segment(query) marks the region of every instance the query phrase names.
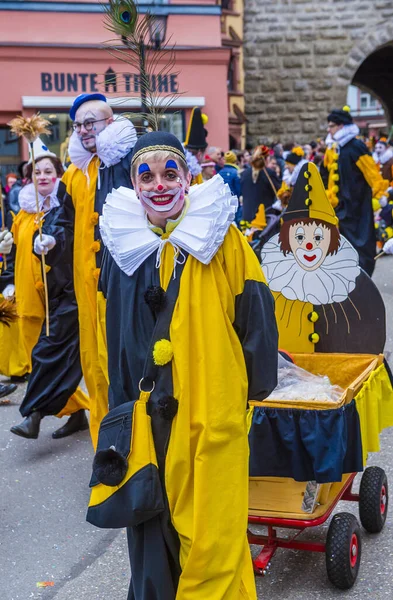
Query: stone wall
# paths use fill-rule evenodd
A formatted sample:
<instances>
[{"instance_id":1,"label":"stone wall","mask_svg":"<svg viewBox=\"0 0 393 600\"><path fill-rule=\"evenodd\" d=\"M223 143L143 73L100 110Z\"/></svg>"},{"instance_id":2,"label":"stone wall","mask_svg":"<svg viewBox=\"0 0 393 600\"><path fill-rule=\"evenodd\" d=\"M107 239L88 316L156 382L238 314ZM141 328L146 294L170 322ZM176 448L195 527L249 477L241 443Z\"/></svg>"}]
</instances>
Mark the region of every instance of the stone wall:
<instances>
[{"instance_id":1,"label":"stone wall","mask_svg":"<svg viewBox=\"0 0 393 600\"><path fill-rule=\"evenodd\" d=\"M305 142L326 132L326 117L331 108L344 106L346 100L347 88L364 59L382 46L393 41L393 0L245 0L244 51L246 114L248 119L248 141L253 144L271 142L275 140Z\"/></svg>"}]
</instances>

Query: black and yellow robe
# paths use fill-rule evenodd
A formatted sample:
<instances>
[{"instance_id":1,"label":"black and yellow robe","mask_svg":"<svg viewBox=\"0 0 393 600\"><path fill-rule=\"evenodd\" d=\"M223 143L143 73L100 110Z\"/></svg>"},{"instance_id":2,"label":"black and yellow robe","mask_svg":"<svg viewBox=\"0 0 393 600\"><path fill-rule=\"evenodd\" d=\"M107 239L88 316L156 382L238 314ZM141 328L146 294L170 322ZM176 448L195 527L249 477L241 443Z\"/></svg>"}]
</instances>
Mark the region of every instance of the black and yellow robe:
<instances>
[{"instance_id":1,"label":"black and yellow robe","mask_svg":"<svg viewBox=\"0 0 393 600\"><path fill-rule=\"evenodd\" d=\"M256 594L250 552L246 537L248 506L248 450L246 412L248 399L263 400L277 384L277 331L272 298L255 255L239 231L231 225L223 242L209 264L204 264L189 254L183 270L169 332L173 351L170 375L173 395L178 401L178 412L169 426L155 409L163 392L164 377L159 374L151 400L152 425L161 477L168 504L166 513L128 531L132 578L128 600L256 600ZM151 254L130 277L116 263L108 250L105 254L101 274L102 293L106 301L106 329L110 386L109 397L112 407L139 397L138 383L142 376L145 359L156 318L144 299L147 288L160 285L165 290L173 274L175 248L168 242L162 249L160 266L156 269L156 253Z\"/></svg>"}]
</instances>

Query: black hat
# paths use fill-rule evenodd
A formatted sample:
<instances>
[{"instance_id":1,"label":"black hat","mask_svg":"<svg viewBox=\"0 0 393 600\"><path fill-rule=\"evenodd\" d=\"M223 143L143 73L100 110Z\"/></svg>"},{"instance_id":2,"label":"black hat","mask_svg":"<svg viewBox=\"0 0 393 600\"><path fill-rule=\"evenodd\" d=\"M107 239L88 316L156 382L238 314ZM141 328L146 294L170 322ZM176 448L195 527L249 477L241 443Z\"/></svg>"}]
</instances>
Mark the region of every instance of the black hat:
<instances>
[{"instance_id":1,"label":"black hat","mask_svg":"<svg viewBox=\"0 0 393 600\"><path fill-rule=\"evenodd\" d=\"M293 165L297 165L300 161L304 159L304 149L299 146L293 148L291 152L286 156L285 161L285 162L289 163Z\"/></svg>"},{"instance_id":2,"label":"black hat","mask_svg":"<svg viewBox=\"0 0 393 600\"><path fill-rule=\"evenodd\" d=\"M192 111L188 128L186 139L184 144L187 149L194 150L198 150L200 149L205 150L208 146L206 138L208 133L204 127L204 125L207 120L205 116L205 123L202 115L201 108L194 107Z\"/></svg>"},{"instance_id":3,"label":"black hat","mask_svg":"<svg viewBox=\"0 0 393 600\"><path fill-rule=\"evenodd\" d=\"M332 122L338 125L349 125L353 123L352 117L350 113L350 106L344 106L343 109L333 109L331 113L328 115L327 120L328 122Z\"/></svg>"},{"instance_id":4,"label":"black hat","mask_svg":"<svg viewBox=\"0 0 393 600\"><path fill-rule=\"evenodd\" d=\"M132 163L141 155L147 152L156 151L168 151L176 153L186 164L186 156L182 145L176 136L170 133L159 131L147 133L141 136L136 143L133 150Z\"/></svg>"}]
</instances>

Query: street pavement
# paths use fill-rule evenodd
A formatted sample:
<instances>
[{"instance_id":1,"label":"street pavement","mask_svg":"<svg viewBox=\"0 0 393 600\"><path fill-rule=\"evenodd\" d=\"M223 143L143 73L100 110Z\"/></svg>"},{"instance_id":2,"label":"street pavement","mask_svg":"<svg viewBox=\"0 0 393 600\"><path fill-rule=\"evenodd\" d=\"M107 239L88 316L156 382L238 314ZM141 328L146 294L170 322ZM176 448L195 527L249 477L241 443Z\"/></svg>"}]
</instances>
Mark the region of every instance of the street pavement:
<instances>
[{"instance_id":1,"label":"street pavement","mask_svg":"<svg viewBox=\"0 0 393 600\"><path fill-rule=\"evenodd\" d=\"M12 405L0 406L0 600L26 600L30 599L61 600L126 600L130 575L125 532L121 530L100 530L88 524L85 517L89 494L88 486L93 455L88 431L60 440L52 440L51 433L61 423L54 417L43 419L39 440L25 440L9 433L10 426L22 420L17 408L23 397L25 385L21 385L10 398ZM340 597L346 600L393 600L393 505L383 531L379 536L362 533L363 551L358 581L352 590L345 592L333 589L327 580L324 555L288 550L277 550L267 577L257 579L258 598L277 600L332 600ZM387 355L393 367L393 257L384 257L377 261L374 279L383 295L387 311ZM381 436L382 451L370 457L369 464L383 467L393 483L393 427ZM309 532L310 539L322 541L326 535L328 524ZM357 514L357 504L340 502L338 509ZM54 584L46 587L37 587L42 581ZM227 527L232 526L230 513Z\"/></svg>"}]
</instances>

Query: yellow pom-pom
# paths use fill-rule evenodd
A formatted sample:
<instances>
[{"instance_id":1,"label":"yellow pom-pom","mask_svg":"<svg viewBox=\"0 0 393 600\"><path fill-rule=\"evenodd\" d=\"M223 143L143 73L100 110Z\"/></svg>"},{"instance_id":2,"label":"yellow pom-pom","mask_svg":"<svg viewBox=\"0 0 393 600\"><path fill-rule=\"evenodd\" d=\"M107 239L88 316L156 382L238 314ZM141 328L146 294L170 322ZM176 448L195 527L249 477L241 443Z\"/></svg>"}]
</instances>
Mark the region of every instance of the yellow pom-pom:
<instances>
[{"instance_id":1,"label":"yellow pom-pom","mask_svg":"<svg viewBox=\"0 0 393 600\"><path fill-rule=\"evenodd\" d=\"M350 112L351 109L350 106L346 105L344 106L343 107L343 111L348 112Z\"/></svg>"},{"instance_id":2,"label":"yellow pom-pom","mask_svg":"<svg viewBox=\"0 0 393 600\"><path fill-rule=\"evenodd\" d=\"M317 312L313 311L312 312L308 314L308 320L314 323L318 321L319 320L319 316Z\"/></svg>"},{"instance_id":3,"label":"yellow pom-pom","mask_svg":"<svg viewBox=\"0 0 393 600\"><path fill-rule=\"evenodd\" d=\"M379 211L381 208L380 204L378 199L374 198L372 198L372 207L374 212Z\"/></svg>"},{"instance_id":4,"label":"yellow pom-pom","mask_svg":"<svg viewBox=\"0 0 393 600\"><path fill-rule=\"evenodd\" d=\"M92 225L97 225L99 220L99 213L97 212L93 212L90 220Z\"/></svg>"},{"instance_id":5,"label":"yellow pom-pom","mask_svg":"<svg viewBox=\"0 0 393 600\"><path fill-rule=\"evenodd\" d=\"M309 192L310 191L312 190L312 186L309 184L308 183L305 187L305 191Z\"/></svg>"},{"instance_id":6,"label":"yellow pom-pom","mask_svg":"<svg viewBox=\"0 0 393 600\"><path fill-rule=\"evenodd\" d=\"M292 149L291 152L292 153L298 156L303 157L304 155L304 151L302 147L298 146Z\"/></svg>"},{"instance_id":7,"label":"yellow pom-pom","mask_svg":"<svg viewBox=\"0 0 393 600\"><path fill-rule=\"evenodd\" d=\"M309 341L310 341L315 344L319 342L320 338L320 337L317 333L313 333L309 335Z\"/></svg>"},{"instance_id":8,"label":"yellow pom-pom","mask_svg":"<svg viewBox=\"0 0 393 600\"><path fill-rule=\"evenodd\" d=\"M339 192L339 187L338 185L334 185L332 189L333 193L336 194Z\"/></svg>"},{"instance_id":9,"label":"yellow pom-pom","mask_svg":"<svg viewBox=\"0 0 393 600\"><path fill-rule=\"evenodd\" d=\"M386 227L385 231L389 240L391 238L393 237L393 228L391 227Z\"/></svg>"},{"instance_id":10,"label":"yellow pom-pom","mask_svg":"<svg viewBox=\"0 0 393 600\"><path fill-rule=\"evenodd\" d=\"M332 175L332 180L335 181L339 181L339 174L336 173Z\"/></svg>"},{"instance_id":11,"label":"yellow pom-pom","mask_svg":"<svg viewBox=\"0 0 393 600\"><path fill-rule=\"evenodd\" d=\"M92 252L97 253L100 251L100 246L101 248L100 242L98 239L91 244L90 249Z\"/></svg>"},{"instance_id":12,"label":"yellow pom-pom","mask_svg":"<svg viewBox=\"0 0 393 600\"><path fill-rule=\"evenodd\" d=\"M172 345L170 341L165 339L161 339L155 343L153 350L153 359L155 364L159 366L163 366L171 361L173 357L173 349Z\"/></svg>"},{"instance_id":13,"label":"yellow pom-pom","mask_svg":"<svg viewBox=\"0 0 393 600\"><path fill-rule=\"evenodd\" d=\"M204 113L201 114L202 120L203 125L206 125L208 122L208 116Z\"/></svg>"},{"instance_id":14,"label":"yellow pom-pom","mask_svg":"<svg viewBox=\"0 0 393 600\"><path fill-rule=\"evenodd\" d=\"M312 174L308 171L305 171L304 173L304 177L307 179L309 179L311 175Z\"/></svg>"}]
</instances>

